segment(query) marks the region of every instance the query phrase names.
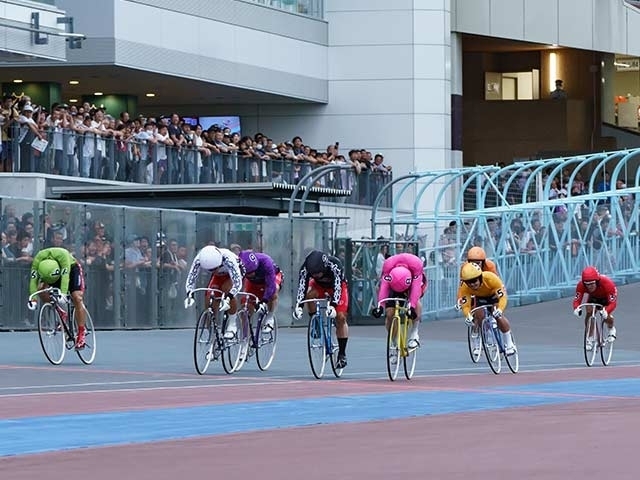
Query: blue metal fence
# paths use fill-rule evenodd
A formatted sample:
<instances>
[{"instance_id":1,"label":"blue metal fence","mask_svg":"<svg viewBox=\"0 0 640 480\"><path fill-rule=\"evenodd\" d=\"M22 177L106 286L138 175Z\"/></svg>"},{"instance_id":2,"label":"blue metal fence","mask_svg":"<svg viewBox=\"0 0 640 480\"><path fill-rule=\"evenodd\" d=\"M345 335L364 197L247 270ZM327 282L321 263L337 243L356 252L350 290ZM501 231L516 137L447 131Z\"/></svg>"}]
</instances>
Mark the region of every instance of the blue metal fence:
<instances>
[{"instance_id":1,"label":"blue metal fence","mask_svg":"<svg viewBox=\"0 0 640 480\"><path fill-rule=\"evenodd\" d=\"M571 295L581 270L587 265L593 265L622 283L640 279L638 235L640 150L625 151L518 163L502 168L491 166L412 174L394 180L393 206L402 205L406 192L417 192L413 208L403 212L394 207L388 215L375 202L372 212L372 239L380 235L418 242L430 284L423 305L427 319L454 315L460 265L470 247L482 246L496 263L507 287L511 304L534 302ZM373 304L374 299L365 297L363 311ZM364 292L375 292L375 288L363 288Z\"/></svg>"}]
</instances>

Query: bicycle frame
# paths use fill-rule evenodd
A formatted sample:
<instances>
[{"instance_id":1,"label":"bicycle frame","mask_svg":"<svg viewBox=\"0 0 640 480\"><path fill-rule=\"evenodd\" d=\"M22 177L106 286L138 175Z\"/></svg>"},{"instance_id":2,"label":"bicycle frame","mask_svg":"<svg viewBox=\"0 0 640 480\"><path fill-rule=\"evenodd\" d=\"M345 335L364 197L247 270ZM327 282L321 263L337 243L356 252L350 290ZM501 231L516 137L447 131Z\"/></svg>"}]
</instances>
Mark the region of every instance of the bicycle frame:
<instances>
[{"instance_id":1,"label":"bicycle frame","mask_svg":"<svg viewBox=\"0 0 640 480\"><path fill-rule=\"evenodd\" d=\"M259 340L258 336L259 334L258 329L253 330L252 317L254 312L250 312L250 304L255 305L260 299L254 294L247 292L238 292L237 296L240 301L240 307L238 311L238 318L240 319L239 338L241 342L247 342L240 362L235 371L240 370L246 361L248 357L252 355L253 350L257 348Z\"/></svg>"},{"instance_id":2,"label":"bicycle frame","mask_svg":"<svg viewBox=\"0 0 640 480\"><path fill-rule=\"evenodd\" d=\"M393 302L393 315L387 331L387 348L386 355L387 371L390 381L396 380L399 370L400 358L404 366L405 377L409 380L412 378L415 370L417 351L418 347L412 348L408 348L408 342L409 332L413 326L413 321L408 315L408 299L400 297L392 297L382 299L378 302L378 306L384 308L386 319L386 306L388 302Z\"/></svg>"},{"instance_id":3,"label":"bicycle frame","mask_svg":"<svg viewBox=\"0 0 640 480\"><path fill-rule=\"evenodd\" d=\"M386 314L386 303L390 301L394 302L394 313L392 318L392 322L389 326L390 330L393 326L394 321L397 317L400 329L399 334L399 343L398 345L400 356L404 358L408 356L415 349L407 349L407 343L408 333L413 324L413 320L407 315L408 309L406 306L408 302L408 299L399 297L392 297L388 298L385 298L379 301L378 305L384 308Z\"/></svg>"},{"instance_id":4,"label":"bicycle frame","mask_svg":"<svg viewBox=\"0 0 640 480\"><path fill-rule=\"evenodd\" d=\"M335 376L339 378L341 376L343 369L335 367L336 360L334 357L338 350L338 345L332 342L332 328L335 324L334 319L327 316L326 312L329 305L329 298L314 298L301 301L300 304L311 303L315 303L316 311L310 320L309 329L319 329L319 333L322 337L323 341L324 358L322 360L322 365L316 370L313 363L310 339L308 346L309 359L311 364L312 372L316 378L320 379L324 373L324 369L327 359L329 359ZM310 331L307 335L311 335Z\"/></svg>"},{"instance_id":5,"label":"bicycle frame","mask_svg":"<svg viewBox=\"0 0 640 480\"><path fill-rule=\"evenodd\" d=\"M196 339L194 339L194 361L196 365L196 371L200 374L204 374L208 368L210 362L214 361L223 356L226 345L221 330L223 326L220 321L219 316L220 312L215 306L226 292L216 289L206 287L193 290L194 293L200 291L210 293L208 304L203 312L198 316L198 320L196 324ZM209 313L212 320L212 325L208 326L211 330L215 337L211 342L206 357L205 365L201 368L198 366L198 362L196 350L199 320L205 312ZM227 366L223 358L223 367L228 374L233 373L233 366Z\"/></svg>"},{"instance_id":6,"label":"bicycle frame","mask_svg":"<svg viewBox=\"0 0 640 480\"><path fill-rule=\"evenodd\" d=\"M605 321L603 313L604 306L597 303L587 302L578 306L585 312L584 349L585 362L588 366L592 366L594 362L598 349L600 352L601 360L604 366L609 364L611 358L613 346L604 335ZM591 350L587 350L587 341L592 341ZM587 310L591 310L591 314L587 315Z\"/></svg>"},{"instance_id":7,"label":"bicycle frame","mask_svg":"<svg viewBox=\"0 0 640 480\"><path fill-rule=\"evenodd\" d=\"M242 360L236 370L238 370L243 366L247 359L255 353L256 361L258 367L261 371L265 371L270 367L275 355L277 339L277 324L274 316L272 328L266 333L263 329L263 323L267 317L267 312L262 312L256 316L255 307L260 301L259 297L252 293L246 292L239 292L237 295L240 299L241 306L238 312L241 323L241 342L246 343L243 347L244 351L242 356Z\"/></svg>"},{"instance_id":8,"label":"bicycle frame","mask_svg":"<svg viewBox=\"0 0 640 480\"><path fill-rule=\"evenodd\" d=\"M250 348L258 348L260 332L254 328L252 320L255 313L255 305L260 302L260 298L254 294L249 292L240 292L236 295L241 299L241 306L239 313L244 316L242 324L243 329L242 334L245 335L248 331L250 342ZM253 311L250 311L250 306L254 306ZM247 332L243 328L248 327ZM245 318L246 320L246 326L245 323Z\"/></svg>"},{"instance_id":9,"label":"bicycle frame","mask_svg":"<svg viewBox=\"0 0 640 480\"><path fill-rule=\"evenodd\" d=\"M96 353L96 331L89 311L84 306L85 320L85 343L83 347L76 349L76 322L77 322L75 305L70 301L65 306L61 304L58 296L62 294L58 288L50 286L35 292L28 297L30 302L44 294L49 295L49 299L42 304L38 317L38 333L43 352L50 363L57 365L63 362L65 351L75 349L77 355L84 364L89 365L93 363ZM43 328L43 318L45 306L53 310L56 316L55 329L51 331ZM55 337L58 331L63 335L61 352L54 354L50 351L46 344ZM66 313L66 321L57 309L63 309Z\"/></svg>"},{"instance_id":10,"label":"bicycle frame","mask_svg":"<svg viewBox=\"0 0 640 480\"><path fill-rule=\"evenodd\" d=\"M326 355L329 356L333 353L331 341L331 328L334 323L334 319L330 318L326 315L326 311L329 305L329 298L315 298L301 301L300 303L315 303L316 309L315 315L319 318L318 324L322 330L323 336L325 343Z\"/></svg>"},{"instance_id":11,"label":"bicycle frame","mask_svg":"<svg viewBox=\"0 0 640 480\"><path fill-rule=\"evenodd\" d=\"M480 333L482 340L482 346L489 365L494 374L499 374L501 370L501 360L503 356L511 372L516 374L519 370L519 356L516 348L512 354L507 356L504 341L503 343L502 333L498 326L498 322L493 316L494 305L484 305L473 308L470 312L474 317L477 312L482 311L483 317L480 326ZM498 347L494 352L494 346Z\"/></svg>"},{"instance_id":12,"label":"bicycle frame","mask_svg":"<svg viewBox=\"0 0 640 480\"><path fill-rule=\"evenodd\" d=\"M48 303L57 308L63 308L67 313L69 319L71 319L73 314L74 306L73 302L68 302L65 309L61 306L58 297L55 293L58 289L54 287L47 287L47 288L39 290L29 296L29 301L33 300L41 294L45 293L49 295ZM75 342L75 328L72 322L61 322L65 334L66 342Z\"/></svg>"}]
</instances>

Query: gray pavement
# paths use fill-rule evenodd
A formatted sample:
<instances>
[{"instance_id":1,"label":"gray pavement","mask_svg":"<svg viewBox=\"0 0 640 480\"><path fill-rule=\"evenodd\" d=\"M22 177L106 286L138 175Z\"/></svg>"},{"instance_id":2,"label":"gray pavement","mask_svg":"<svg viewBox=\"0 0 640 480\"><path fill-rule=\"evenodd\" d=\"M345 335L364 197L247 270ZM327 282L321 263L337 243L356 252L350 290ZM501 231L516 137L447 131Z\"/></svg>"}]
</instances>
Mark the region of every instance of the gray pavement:
<instances>
[{"instance_id":1,"label":"gray pavement","mask_svg":"<svg viewBox=\"0 0 640 480\"><path fill-rule=\"evenodd\" d=\"M160 387L209 383L235 383L299 379L311 379L306 350L306 330L302 328L280 328L276 359L268 372L260 372L253 359L240 371L228 377L218 362L212 364L204 378L195 374L192 357L192 330L141 331L98 331L98 350L95 365L83 366L73 352L69 352L62 366L51 366L43 356L36 332L0 332L0 368L3 377L0 396L32 392ZM508 309L506 313L512 324L519 348L521 372L584 367L582 349L582 321L572 316L571 299L566 299ZM476 366L470 362L466 342L466 329L462 318L424 323L421 328L422 347L419 352L416 376L484 373L491 375L484 358ZM344 374L344 381L362 379L386 379L384 326L357 326L351 328L348 350L349 365ZM620 303L615 315L618 333L611 365L640 365L640 332L634 299L640 292L640 284L623 286L620 290ZM329 370L326 378L333 378Z\"/></svg>"}]
</instances>

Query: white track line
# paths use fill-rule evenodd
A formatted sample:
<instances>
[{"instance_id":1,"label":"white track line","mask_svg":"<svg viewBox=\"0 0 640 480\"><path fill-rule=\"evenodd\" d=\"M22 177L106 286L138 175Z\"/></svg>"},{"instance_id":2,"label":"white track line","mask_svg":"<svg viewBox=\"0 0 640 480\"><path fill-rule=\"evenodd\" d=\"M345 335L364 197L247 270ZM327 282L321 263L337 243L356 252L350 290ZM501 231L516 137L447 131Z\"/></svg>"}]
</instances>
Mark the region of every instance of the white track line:
<instances>
[{"instance_id":1,"label":"white track line","mask_svg":"<svg viewBox=\"0 0 640 480\"><path fill-rule=\"evenodd\" d=\"M90 393L120 393L150 390L163 390L209 388L225 388L234 387L238 388L256 386L301 384L311 382L315 383L320 381L313 379L300 379L300 375L289 375L276 377L267 377L264 381L239 383L242 377L235 377L235 383L211 383L196 385L185 385L130 388L108 388L113 386L128 385L144 385L164 383L180 383L198 380L181 378L174 379L152 380L101 382L90 382L71 384L37 385L0 387L0 391L38 390L54 388L59 389L83 387L106 387L101 389L83 390L63 390L43 392L12 393L0 394L0 398L9 397L59 395ZM438 378L486 375L490 378L494 378L488 369L479 371L479 368L467 369L459 368L455 369L425 370L422 373L445 372L459 372L445 375L415 375L414 378ZM525 370L521 370L522 373L537 373L558 371L587 370L594 369L580 364L568 364L562 368L556 364L550 365L540 364L530 366ZM346 377L341 379L328 378L319 382L338 382L345 383L374 380L386 380L387 376L377 372L357 372L358 376L369 375L367 379ZM627 365L615 365L620 368L627 368L640 366L637 362L629 361Z\"/></svg>"},{"instance_id":2,"label":"white track line","mask_svg":"<svg viewBox=\"0 0 640 480\"><path fill-rule=\"evenodd\" d=\"M0 398L23 397L32 397L54 395L94 394L97 393L122 393L167 390L202 389L233 387L240 386L237 384L208 384L204 385L184 385L178 386L156 387L134 388L108 389L84 390L55 391L49 392L34 392L28 393L0 394ZM293 381L275 383L271 382L263 382L247 383L242 385L251 386L284 385L306 383L306 380L291 380Z\"/></svg>"}]
</instances>

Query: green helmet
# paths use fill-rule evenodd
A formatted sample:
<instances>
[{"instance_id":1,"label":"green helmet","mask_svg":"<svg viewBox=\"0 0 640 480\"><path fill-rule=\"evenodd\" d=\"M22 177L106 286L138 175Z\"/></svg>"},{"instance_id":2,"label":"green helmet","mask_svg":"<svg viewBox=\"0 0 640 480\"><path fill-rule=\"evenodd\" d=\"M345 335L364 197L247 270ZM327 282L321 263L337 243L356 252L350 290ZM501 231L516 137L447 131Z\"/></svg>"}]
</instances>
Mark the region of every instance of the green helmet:
<instances>
[{"instance_id":1,"label":"green helmet","mask_svg":"<svg viewBox=\"0 0 640 480\"><path fill-rule=\"evenodd\" d=\"M57 261L50 259L45 259L39 263L38 268L38 273L41 279L46 283L50 285L55 284L60 278L60 267Z\"/></svg>"}]
</instances>

